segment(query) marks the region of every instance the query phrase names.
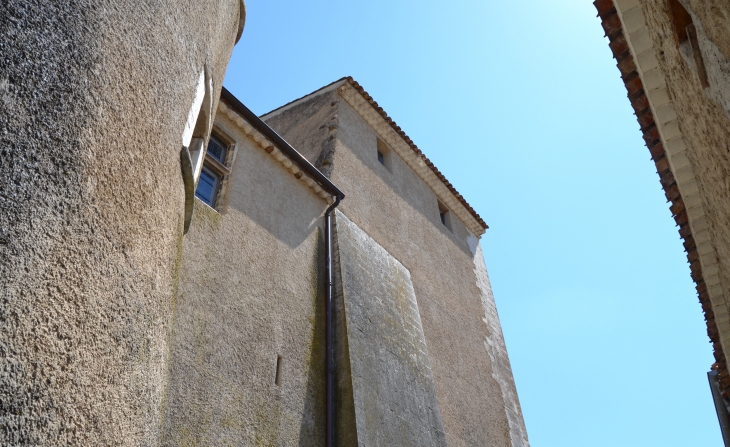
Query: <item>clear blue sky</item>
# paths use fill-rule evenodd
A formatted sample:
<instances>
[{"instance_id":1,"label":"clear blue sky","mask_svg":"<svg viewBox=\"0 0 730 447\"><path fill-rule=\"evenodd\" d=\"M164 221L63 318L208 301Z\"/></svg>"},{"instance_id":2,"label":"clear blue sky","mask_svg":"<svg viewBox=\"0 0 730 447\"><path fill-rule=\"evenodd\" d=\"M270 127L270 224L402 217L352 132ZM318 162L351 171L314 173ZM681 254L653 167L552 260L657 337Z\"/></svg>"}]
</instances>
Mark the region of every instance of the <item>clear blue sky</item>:
<instances>
[{"instance_id":1,"label":"clear blue sky","mask_svg":"<svg viewBox=\"0 0 730 447\"><path fill-rule=\"evenodd\" d=\"M245 31L234 53L224 85L260 115L346 75L353 75L410 136L491 226L482 240L532 447L722 446L705 372L714 360L682 245L592 3L587 0L435 1L321 1L247 0L248 16Z\"/></svg>"}]
</instances>

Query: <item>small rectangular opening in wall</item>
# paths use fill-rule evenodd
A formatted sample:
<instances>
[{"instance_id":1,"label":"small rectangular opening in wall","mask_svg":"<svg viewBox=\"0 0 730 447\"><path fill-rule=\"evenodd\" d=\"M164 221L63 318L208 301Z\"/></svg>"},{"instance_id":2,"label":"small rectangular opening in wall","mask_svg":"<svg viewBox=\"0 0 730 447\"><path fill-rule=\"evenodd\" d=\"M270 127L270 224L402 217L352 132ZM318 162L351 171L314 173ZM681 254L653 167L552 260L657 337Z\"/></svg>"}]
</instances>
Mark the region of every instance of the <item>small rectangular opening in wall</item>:
<instances>
[{"instance_id":1,"label":"small rectangular opening in wall","mask_svg":"<svg viewBox=\"0 0 730 447\"><path fill-rule=\"evenodd\" d=\"M675 40L678 47L680 45L688 40L687 26L692 25L692 18L690 14L678 0L667 0L668 7L670 11L671 19L671 23L675 33Z\"/></svg>"},{"instance_id":2,"label":"small rectangular opening in wall","mask_svg":"<svg viewBox=\"0 0 730 447\"><path fill-rule=\"evenodd\" d=\"M378 138L377 141L377 156L378 162L382 165L387 169L392 172L392 156L390 148L383 141Z\"/></svg>"},{"instance_id":3,"label":"small rectangular opening in wall","mask_svg":"<svg viewBox=\"0 0 730 447\"><path fill-rule=\"evenodd\" d=\"M212 170L205 164L202 168L198 184L194 195L212 208L215 208L217 197L222 176Z\"/></svg>"},{"instance_id":4,"label":"small rectangular opening in wall","mask_svg":"<svg viewBox=\"0 0 730 447\"><path fill-rule=\"evenodd\" d=\"M441 223L452 232L451 213L449 210L441 201L437 201L438 203L438 207L440 218Z\"/></svg>"},{"instance_id":5,"label":"small rectangular opening in wall","mask_svg":"<svg viewBox=\"0 0 730 447\"><path fill-rule=\"evenodd\" d=\"M281 386L282 380L282 375L283 359L281 356L277 356L276 371L275 379L275 383L277 386Z\"/></svg>"}]
</instances>

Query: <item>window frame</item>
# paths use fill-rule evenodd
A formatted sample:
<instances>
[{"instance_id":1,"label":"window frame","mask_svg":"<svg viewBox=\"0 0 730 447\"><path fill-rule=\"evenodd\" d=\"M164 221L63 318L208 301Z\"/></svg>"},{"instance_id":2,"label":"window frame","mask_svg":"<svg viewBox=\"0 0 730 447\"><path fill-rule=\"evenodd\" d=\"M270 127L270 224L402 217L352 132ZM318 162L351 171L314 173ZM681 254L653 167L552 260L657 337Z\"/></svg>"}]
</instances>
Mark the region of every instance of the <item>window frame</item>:
<instances>
[{"instance_id":1,"label":"window frame","mask_svg":"<svg viewBox=\"0 0 730 447\"><path fill-rule=\"evenodd\" d=\"M195 196L208 206L219 212L222 211L223 199L225 195L228 178L231 172L230 167L235 149L235 141L215 125L211 131L210 136L203 159L203 165L201 171L205 170L216 179L210 204L198 195L196 186ZM222 161L209 152L210 140L214 138L223 145L224 152Z\"/></svg>"},{"instance_id":2,"label":"window frame","mask_svg":"<svg viewBox=\"0 0 730 447\"><path fill-rule=\"evenodd\" d=\"M221 164L225 166L228 155L229 150L231 145L223 139L219 137L217 133L212 132L206 150L206 155L210 155L211 158L215 160ZM211 142L215 142L215 144L219 144L224 152L221 158L215 156L211 154L210 149Z\"/></svg>"},{"instance_id":3,"label":"window frame","mask_svg":"<svg viewBox=\"0 0 730 447\"><path fill-rule=\"evenodd\" d=\"M211 169L204 163L201 170L201 175L195 192L195 196L204 203L212 208L216 209L215 208L218 201L218 196L222 180L222 177L218 173ZM212 188L211 197L210 202L205 199L202 195L198 193L198 189L202 180L203 182L203 173L212 177L214 181Z\"/></svg>"}]
</instances>

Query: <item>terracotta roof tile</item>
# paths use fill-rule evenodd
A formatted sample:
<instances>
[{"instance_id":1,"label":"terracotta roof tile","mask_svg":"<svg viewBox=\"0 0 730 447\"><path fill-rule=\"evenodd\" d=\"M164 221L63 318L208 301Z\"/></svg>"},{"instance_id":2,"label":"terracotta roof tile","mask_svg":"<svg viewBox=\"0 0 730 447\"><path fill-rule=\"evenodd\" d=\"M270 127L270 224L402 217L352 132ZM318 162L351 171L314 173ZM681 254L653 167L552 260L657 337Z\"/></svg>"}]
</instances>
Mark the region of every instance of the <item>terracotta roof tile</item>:
<instances>
[{"instance_id":1,"label":"terracotta roof tile","mask_svg":"<svg viewBox=\"0 0 730 447\"><path fill-rule=\"evenodd\" d=\"M713 346L716 363L712 368L717 370L720 380L722 395L726 398L730 397L730 376L722 347L719 341L719 333L699 260L696 244L690 228L684 202L672 172L653 116L650 110L648 99L644 93L641 79L636 70L635 62L629 51L628 44L624 35L621 23L612 0L595 0L594 4L602 21L602 25L609 40L609 44L625 84L629 98L634 109L646 143L657 169L666 197L671 203L670 208L676 223L680 227L679 234L683 238L692 277L696 284L696 288L707 325L707 332Z\"/></svg>"}]
</instances>

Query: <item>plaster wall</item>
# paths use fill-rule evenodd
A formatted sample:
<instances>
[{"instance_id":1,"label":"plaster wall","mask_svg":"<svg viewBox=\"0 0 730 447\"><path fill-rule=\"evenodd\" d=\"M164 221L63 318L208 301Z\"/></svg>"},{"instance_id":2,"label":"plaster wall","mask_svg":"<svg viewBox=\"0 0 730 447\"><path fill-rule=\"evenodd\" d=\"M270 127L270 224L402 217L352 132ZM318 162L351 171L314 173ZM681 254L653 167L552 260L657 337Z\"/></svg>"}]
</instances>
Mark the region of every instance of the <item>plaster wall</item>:
<instances>
[{"instance_id":1,"label":"plaster wall","mask_svg":"<svg viewBox=\"0 0 730 447\"><path fill-rule=\"evenodd\" d=\"M698 19L705 35L702 39L707 39L707 43L711 42L720 52L725 60L730 60L730 3L720 0L682 0L683 4L693 16L693 22L697 23Z\"/></svg>"},{"instance_id":2,"label":"plaster wall","mask_svg":"<svg viewBox=\"0 0 730 447\"><path fill-rule=\"evenodd\" d=\"M170 1L27 1L0 3L0 303L0 445L157 445L164 411L168 361L168 341L175 301L181 249L184 194L180 163L181 137L201 69L207 62L217 95L238 31L240 7L239 0Z\"/></svg>"},{"instance_id":3,"label":"plaster wall","mask_svg":"<svg viewBox=\"0 0 730 447\"><path fill-rule=\"evenodd\" d=\"M339 99L336 89L326 89L326 91L307 100L305 105L297 104L282 107L271 112L263 117L267 124L274 129L281 135L316 167L327 176L331 175L332 167L331 163L335 142L335 132L337 128L337 106Z\"/></svg>"},{"instance_id":4,"label":"plaster wall","mask_svg":"<svg viewBox=\"0 0 730 447\"><path fill-rule=\"evenodd\" d=\"M338 418L351 423L350 427L341 422L337 435L339 445L360 446L396 445L403 447L445 447L446 443L416 298L408 270L338 210L336 214L335 238L336 250L335 274L337 309L336 323L339 336L335 341L340 402L350 401L338 408ZM343 414L348 410L355 414Z\"/></svg>"},{"instance_id":5,"label":"plaster wall","mask_svg":"<svg viewBox=\"0 0 730 447\"><path fill-rule=\"evenodd\" d=\"M315 446L324 444L324 315L322 214L328 205L222 114L218 114L216 125L236 142L234 160L228 180L225 203L219 213L197 200L190 230L184 237L179 292L171 355L170 383L163 445ZM282 357L281 386L275 383L278 356Z\"/></svg>"},{"instance_id":6,"label":"plaster wall","mask_svg":"<svg viewBox=\"0 0 730 447\"><path fill-rule=\"evenodd\" d=\"M327 118L324 138L335 142L327 157L330 178L347 196L340 206L341 211L378 244L384 248L410 272L417 301L447 442L450 446L513 446L512 437L521 439L513 445L527 445L526 438L511 435L506 406L516 410L515 420L525 431L505 349L503 361L493 363L488 352L488 343L503 343L496 312L487 312L477 280L475 259L477 246L476 239L459 219L452 215L452 231L441 224L436 196L427 184L392 150L390 170L377 161L377 132L346 102L336 92L324 93L328 98L307 98L287 111L292 116L321 116ZM300 138L296 126L291 126L282 114L264 118L290 142ZM311 148L300 147L304 153L315 153L322 143L313 139ZM508 405L504 399L514 399ZM324 157L318 155L321 164Z\"/></svg>"},{"instance_id":7,"label":"plaster wall","mask_svg":"<svg viewBox=\"0 0 730 447\"><path fill-rule=\"evenodd\" d=\"M708 75L709 88L703 89L700 83L691 49L686 45L676 46L666 0L648 0L640 2L652 42L657 51L658 61L676 112L676 117L687 148L686 153L695 175L707 219L711 242L718 257L720 281L726 297L730 291L730 214L730 120L730 12L730 4L723 0L685 0L681 2L690 13L697 30L699 46ZM718 321L721 333L730 329L726 324ZM722 311L715 309L716 314L725 316L728 312L727 308Z\"/></svg>"}]
</instances>

